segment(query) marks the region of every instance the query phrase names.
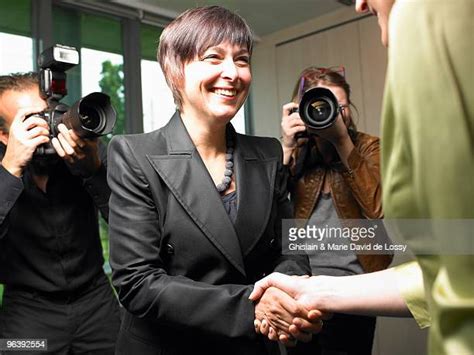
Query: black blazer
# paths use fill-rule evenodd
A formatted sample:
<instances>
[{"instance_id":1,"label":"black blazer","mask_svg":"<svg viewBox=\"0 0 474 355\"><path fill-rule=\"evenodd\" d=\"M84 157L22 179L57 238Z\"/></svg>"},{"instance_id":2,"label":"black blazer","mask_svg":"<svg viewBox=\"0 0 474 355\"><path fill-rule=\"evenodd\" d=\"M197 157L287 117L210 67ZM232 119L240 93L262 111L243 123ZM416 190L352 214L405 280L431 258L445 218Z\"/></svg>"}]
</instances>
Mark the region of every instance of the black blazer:
<instances>
[{"instance_id":1,"label":"black blazer","mask_svg":"<svg viewBox=\"0 0 474 355\"><path fill-rule=\"evenodd\" d=\"M266 354L262 336L256 336L254 329L254 305L248 299L253 284L266 274L277 271L289 274L311 274L307 256L282 256L281 251L281 218L291 218L291 209L287 197L280 145L276 139L236 135L234 159L239 212L234 226L224 208L219 194L177 112L165 127L151 133L116 137L110 142L108 177L112 193L110 201L110 260L113 271L113 284L117 288L120 301L126 310L116 352L126 354Z\"/></svg>"}]
</instances>

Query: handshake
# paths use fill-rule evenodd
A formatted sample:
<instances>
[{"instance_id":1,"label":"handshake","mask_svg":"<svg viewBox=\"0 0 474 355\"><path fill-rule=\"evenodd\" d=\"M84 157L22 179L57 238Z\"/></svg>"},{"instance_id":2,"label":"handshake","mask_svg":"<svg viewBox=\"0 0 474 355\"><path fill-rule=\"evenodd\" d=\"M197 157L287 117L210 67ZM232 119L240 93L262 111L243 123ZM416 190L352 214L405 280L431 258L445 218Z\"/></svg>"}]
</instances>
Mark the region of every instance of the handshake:
<instances>
[{"instance_id":1,"label":"handshake","mask_svg":"<svg viewBox=\"0 0 474 355\"><path fill-rule=\"evenodd\" d=\"M323 326L323 320L329 319L332 315L321 308L324 291L318 287L320 277L298 276L290 276L279 273L274 273L257 282L248 299L255 301L255 317L254 326L257 333L266 336L273 341L278 341L289 348L296 345L297 341L308 342L312 340L312 335L320 332ZM313 294L316 289L318 294Z\"/></svg>"}]
</instances>

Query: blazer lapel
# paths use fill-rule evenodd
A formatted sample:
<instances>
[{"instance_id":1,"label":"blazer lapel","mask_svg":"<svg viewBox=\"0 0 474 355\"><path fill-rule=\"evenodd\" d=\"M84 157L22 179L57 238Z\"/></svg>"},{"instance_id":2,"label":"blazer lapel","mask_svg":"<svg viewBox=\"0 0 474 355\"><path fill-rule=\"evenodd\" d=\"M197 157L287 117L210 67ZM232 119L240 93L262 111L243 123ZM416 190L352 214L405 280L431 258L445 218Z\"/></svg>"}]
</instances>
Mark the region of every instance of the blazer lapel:
<instances>
[{"instance_id":1,"label":"blazer lapel","mask_svg":"<svg viewBox=\"0 0 474 355\"><path fill-rule=\"evenodd\" d=\"M235 229L237 233L244 256L248 255L253 248L258 242L266 228L272 207L275 177L277 165L277 158L273 159L265 160L257 156L255 147L251 147L252 142L246 139L245 136L237 135L236 148L234 156L237 184L238 206L237 218L235 224Z\"/></svg>"},{"instance_id":2,"label":"blazer lapel","mask_svg":"<svg viewBox=\"0 0 474 355\"><path fill-rule=\"evenodd\" d=\"M245 271L241 248L234 228L225 210L221 199L208 172L184 126L177 112L165 128L168 150L168 154L148 156L149 161L186 212L216 248L245 276Z\"/></svg>"}]
</instances>

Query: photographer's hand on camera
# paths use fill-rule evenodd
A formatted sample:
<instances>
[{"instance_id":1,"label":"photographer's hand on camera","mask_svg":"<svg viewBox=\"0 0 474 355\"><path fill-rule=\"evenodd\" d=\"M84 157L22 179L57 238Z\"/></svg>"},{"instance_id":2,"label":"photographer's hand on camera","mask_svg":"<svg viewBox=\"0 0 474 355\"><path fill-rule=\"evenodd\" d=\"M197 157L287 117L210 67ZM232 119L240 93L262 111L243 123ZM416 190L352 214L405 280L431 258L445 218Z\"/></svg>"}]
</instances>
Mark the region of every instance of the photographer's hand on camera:
<instances>
[{"instance_id":1,"label":"photographer's hand on camera","mask_svg":"<svg viewBox=\"0 0 474 355\"><path fill-rule=\"evenodd\" d=\"M9 129L8 142L4 157L1 164L13 175L20 177L23 173L24 169L31 160L36 149L40 145L49 142L49 130L46 120L32 114L43 111L44 107L32 107L19 109Z\"/></svg>"},{"instance_id":2,"label":"photographer's hand on camera","mask_svg":"<svg viewBox=\"0 0 474 355\"><path fill-rule=\"evenodd\" d=\"M354 148L354 145L350 137L346 123L345 123L341 114L340 113L334 124L327 128L315 131L311 131L311 133L320 137L328 141L333 145L337 152L342 163L348 168L349 168L347 160L351 152Z\"/></svg>"},{"instance_id":3,"label":"photographer's hand on camera","mask_svg":"<svg viewBox=\"0 0 474 355\"><path fill-rule=\"evenodd\" d=\"M302 132L306 131L306 126L299 116L298 112L294 112L294 109L298 109L298 104L291 102L284 105L282 111L282 119L281 123L283 152L284 154L283 162L285 165L289 164L293 150L297 147L297 143L296 134Z\"/></svg>"},{"instance_id":4,"label":"photographer's hand on camera","mask_svg":"<svg viewBox=\"0 0 474 355\"><path fill-rule=\"evenodd\" d=\"M58 155L68 163L73 168L71 170L73 174L77 174L85 178L92 176L101 167L101 161L99 155L98 138L82 139L71 129L69 129L62 123L58 125L58 129L60 132L57 137L53 138L51 142Z\"/></svg>"}]
</instances>

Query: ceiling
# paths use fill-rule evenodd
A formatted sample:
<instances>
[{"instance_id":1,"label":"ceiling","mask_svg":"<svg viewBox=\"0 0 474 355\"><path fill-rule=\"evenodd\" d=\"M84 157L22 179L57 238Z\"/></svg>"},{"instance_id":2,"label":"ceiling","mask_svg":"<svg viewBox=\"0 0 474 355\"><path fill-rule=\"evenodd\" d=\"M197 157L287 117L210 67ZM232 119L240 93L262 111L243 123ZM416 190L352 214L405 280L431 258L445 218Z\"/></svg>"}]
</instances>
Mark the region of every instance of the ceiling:
<instances>
[{"instance_id":1,"label":"ceiling","mask_svg":"<svg viewBox=\"0 0 474 355\"><path fill-rule=\"evenodd\" d=\"M108 0L111 2L135 9L141 9L147 12L169 18L173 18L186 9L198 6L213 5L220 5L238 13L247 21L257 37L261 37L271 33L304 21L317 17L344 7L338 0L134 0Z\"/></svg>"}]
</instances>

